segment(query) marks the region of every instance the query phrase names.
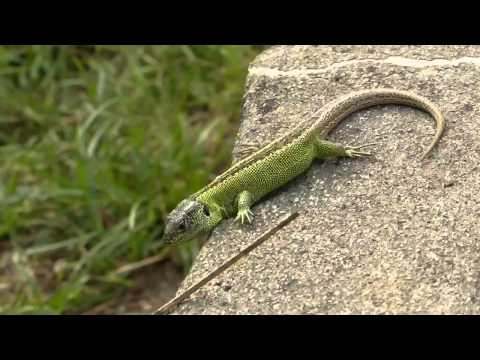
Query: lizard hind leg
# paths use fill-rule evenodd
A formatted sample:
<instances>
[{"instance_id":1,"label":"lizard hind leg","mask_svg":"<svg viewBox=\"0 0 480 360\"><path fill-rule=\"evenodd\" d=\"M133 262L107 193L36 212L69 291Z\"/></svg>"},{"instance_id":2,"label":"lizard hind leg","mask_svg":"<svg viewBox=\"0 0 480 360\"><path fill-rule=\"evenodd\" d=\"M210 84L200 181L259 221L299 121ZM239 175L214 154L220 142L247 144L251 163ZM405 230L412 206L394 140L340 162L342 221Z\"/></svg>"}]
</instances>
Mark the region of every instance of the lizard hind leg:
<instances>
[{"instance_id":1,"label":"lizard hind leg","mask_svg":"<svg viewBox=\"0 0 480 360\"><path fill-rule=\"evenodd\" d=\"M342 157L357 157L370 156L371 153L363 151L362 149L376 144L373 143L356 146L343 145L338 143L331 142L322 138L316 137L314 140L315 149L315 153L316 157L320 159L324 159Z\"/></svg>"},{"instance_id":2,"label":"lizard hind leg","mask_svg":"<svg viewBox=\"0 0 480 360\"><path fill-rule=\"evenodd\" d=\"M251 210L250 209L251 204L252 206L253 198L251 193L247 191L241 191L237 197L237 215L235 219L235 221L241 221L242 225L246 220L249 223L251 223L253 219L253 214Z\"/></svg>"}]
</instances>

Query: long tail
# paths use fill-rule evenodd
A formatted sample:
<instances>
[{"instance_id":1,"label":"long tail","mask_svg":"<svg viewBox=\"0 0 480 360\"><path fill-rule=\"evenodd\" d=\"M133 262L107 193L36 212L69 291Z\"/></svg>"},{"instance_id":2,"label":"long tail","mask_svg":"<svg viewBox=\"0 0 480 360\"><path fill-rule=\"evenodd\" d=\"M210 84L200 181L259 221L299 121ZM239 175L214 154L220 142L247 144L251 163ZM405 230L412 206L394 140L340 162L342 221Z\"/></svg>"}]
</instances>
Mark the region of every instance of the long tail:
<instances>
[{"instance_id":1,"label":"long tail","mask_svg":"<svg viewBox=\"0 0 480 360\"><path fill-rule=\"evenodd\" d=\"M390 104L407 105L424 111L430 114L436 120L436 131L432 141L423 154L420 159L422 160L430 154L433 149L438 143L445 129L445 120L439 108L427 99L410 92L391 89L374 89L355 92L349 94L328 104L320 110L318 114L319 118L315 123L315 128L321 129L320 135L325 136L331 131L346 117L352 113L372 106Z\"/></svg>"}]
</instances>

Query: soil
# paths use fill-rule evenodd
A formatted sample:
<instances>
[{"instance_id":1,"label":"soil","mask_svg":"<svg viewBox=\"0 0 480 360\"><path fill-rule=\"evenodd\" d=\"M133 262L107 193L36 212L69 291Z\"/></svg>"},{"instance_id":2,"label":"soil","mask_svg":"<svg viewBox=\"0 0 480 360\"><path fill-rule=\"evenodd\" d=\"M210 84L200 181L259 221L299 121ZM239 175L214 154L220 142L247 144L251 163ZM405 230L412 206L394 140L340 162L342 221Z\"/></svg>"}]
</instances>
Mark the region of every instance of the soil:
<instances>
[{"instance_id":1,"label":"soil","mask_svg":"<svg viewBox=\"0 0 480 360\"><path fill-rule=\"evenodd\" d=\"M113 299L105 303L98 305L84 314L97 315L101 315L114 314L119 315L124 314L151 314L158 308L168 301L174 296L184 277L182 270L172 262L166 262L154 265L140 271L136 274L131 276L130 280L135 282L136 286L124 294Z\"/></svg>"}]
</instances>

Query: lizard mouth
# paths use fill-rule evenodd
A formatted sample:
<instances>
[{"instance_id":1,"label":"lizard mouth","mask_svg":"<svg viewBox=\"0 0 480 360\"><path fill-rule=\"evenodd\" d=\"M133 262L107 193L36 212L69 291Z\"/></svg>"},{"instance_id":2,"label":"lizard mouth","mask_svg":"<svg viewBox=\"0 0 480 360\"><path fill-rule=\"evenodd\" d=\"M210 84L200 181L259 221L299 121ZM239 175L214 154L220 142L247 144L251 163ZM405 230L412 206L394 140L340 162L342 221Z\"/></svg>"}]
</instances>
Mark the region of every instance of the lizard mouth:
<instances>
[{"instance_id":1,"label":"lizard mouth","mask_svg":"<svg viewBox=\"0 0 480 360\"><path fill-rule=\"evenodd\" d=\"M176 236L174 231L171 230L168 225L167 226L165 229L163 236L160 240L161 244L165 244L166 245L176 242L176 238L178 238L178 236Z\"/></svg>"},{"instance_id":2,"label":"lizard mouth","mask_svg":"<svg viewBox=\"0 0 480 360\"><path fill-rule=\"evenodd\" d=\"M160 240L160 244L163 245L167 245L171 244L173 239L172 238L172 237L165 234L164 235Z\"/></svg>"}]
</instances>

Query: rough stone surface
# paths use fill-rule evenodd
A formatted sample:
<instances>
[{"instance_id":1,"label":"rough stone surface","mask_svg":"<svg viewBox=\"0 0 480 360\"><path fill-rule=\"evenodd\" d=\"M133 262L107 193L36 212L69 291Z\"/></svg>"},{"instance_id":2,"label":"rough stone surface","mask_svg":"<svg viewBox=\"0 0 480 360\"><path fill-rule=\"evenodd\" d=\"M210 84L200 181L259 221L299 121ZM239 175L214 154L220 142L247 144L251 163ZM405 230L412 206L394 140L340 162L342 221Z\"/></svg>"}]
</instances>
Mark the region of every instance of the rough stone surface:
<instances>
[{"instance_id":1,"label":"rough stone surface","mask_svg":"<svg viewBox=\"0 0 480 360\"><path fill-rule=\"evenodd\" d=\"M422 162L417 159L434 134L433 120L426 114L404 106L382 106L359 112L349 117L329 137L346 144L378 143L373 158L316 162L309 171L254 207L255 223L245 227L227 220L218 227L200 253L192 270L179 291L184 289L226 260L293 209L299 209L300 217L224 273L202 288L176 309L176 314L327 314L480 313L480 199L480 46L279 46L268 49L251 64L246 87L241 125L234 154L246 143L264 144L287 131L322 105L342 94L361 89L387 87L413 91L437 103L447 118L447 130L433 156Z\"/></svg>"}]
</instances>

